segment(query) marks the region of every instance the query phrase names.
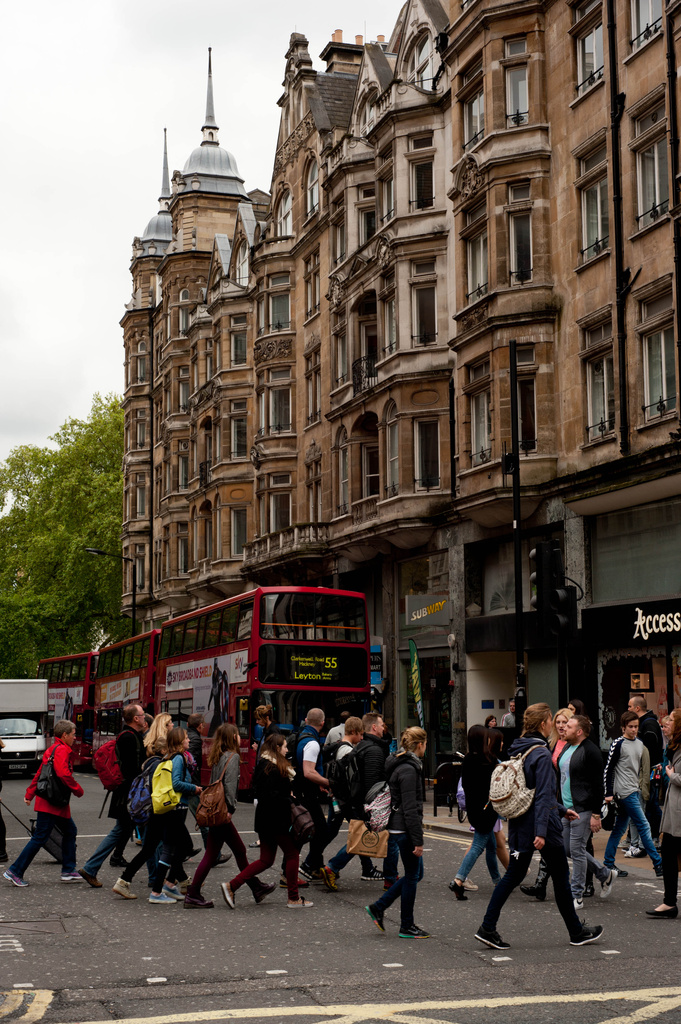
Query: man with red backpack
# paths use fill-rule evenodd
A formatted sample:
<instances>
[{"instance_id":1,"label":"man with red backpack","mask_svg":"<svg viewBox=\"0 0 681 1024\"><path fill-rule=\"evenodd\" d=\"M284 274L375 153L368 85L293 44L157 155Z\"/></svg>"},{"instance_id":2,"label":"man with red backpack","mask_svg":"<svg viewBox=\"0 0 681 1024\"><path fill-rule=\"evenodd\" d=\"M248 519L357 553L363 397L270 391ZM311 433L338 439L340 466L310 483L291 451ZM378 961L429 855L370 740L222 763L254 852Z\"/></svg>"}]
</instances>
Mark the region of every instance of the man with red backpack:
<instances>
[{"instance_id":1,"label":"man with red backpack","mask_svg":"<svg viewBox=\"0 0 681 1024\"><path fill-rule=\"evenodd\" d=\"M93 887L101 887L102 883L97 879L97 872L109 854L114 854L115 862L118 867L123 859L120 855L116 857L116 851L123 851L132 834L133 824L127 809L127 804L131 785L136 776L140 774L142 764L145 759L143 736L146 729L145 716L142 707L136 704L130 704L123 711L123 729L115 741L115 753L123 780L112 792L109 816L116 819L116 823L78 873Z\"/></svg>"}]
</instances>

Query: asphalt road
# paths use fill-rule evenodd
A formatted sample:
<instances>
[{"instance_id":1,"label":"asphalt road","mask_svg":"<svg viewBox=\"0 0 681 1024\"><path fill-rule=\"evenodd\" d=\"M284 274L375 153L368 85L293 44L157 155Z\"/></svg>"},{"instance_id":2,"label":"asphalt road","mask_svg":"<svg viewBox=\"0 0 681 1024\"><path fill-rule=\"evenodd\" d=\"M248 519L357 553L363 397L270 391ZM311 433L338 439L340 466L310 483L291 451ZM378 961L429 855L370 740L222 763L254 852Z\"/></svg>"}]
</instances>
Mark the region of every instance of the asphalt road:
<instances>
[{"instance_id":1,"label":"asphalt road","mask_svg":"<svg viewBox=\"0 0 681 1024\"><path fill-rule=\"evenodd\" d=\"M642 1020L681 1023L681 987L678 967L681 921L650 921L643 912L659 902L661 887L647 865L627 863L629 878L616 881L611 898L586 900L586 921L605 925L600 943L573 949L551 896L542 904L515 892L501 918L499 931L513 945L504 955L481 946L473 937L492 889L482 858L471 877L481 888L459 904L447 888L468 844L465 832L428 832L425 855L425 875L417 894L416 922L433 934L427 941L398 939L399 908L387 913L388 932L382 935L361 908L379 893L381 884L361 882L358 862L352 862L343 873L338 894L316 885L307 892L315 907L304 911L287 910L285 890L278 889L258 907L246 889L240 890L234 912L220 899L219 882L234 876L233 862L212 871L203 893L216 901L215 910L188 912L181 906L150 906L144 868L133 883L140 899L126 902L110 891L118 872L107 864L101 870L102 889L60 884L58 864L41 852L25 876L31 885L21 890L0 878L0 1020L59 1024L116 1020L154 1022L246 1020L368 1024L380 1020L470 1024L568 1021L572 1024L634 1024ZM97 817L103 793L96 777L80 777L87 795L72 808L79 829L78 864L82 864L109 826ZM1 798L27 822L30 813L23 803L24 781L6 781ZM253 841L251 806L240 805L236 819L246 842ZM7 812L9 857L16 856L25 838ZM448 818L437 818L438 826L448 828ZM278 871L263 877L276 882ZM342 844L342 833L330 852Z\"/></svg>"}]
</instances>

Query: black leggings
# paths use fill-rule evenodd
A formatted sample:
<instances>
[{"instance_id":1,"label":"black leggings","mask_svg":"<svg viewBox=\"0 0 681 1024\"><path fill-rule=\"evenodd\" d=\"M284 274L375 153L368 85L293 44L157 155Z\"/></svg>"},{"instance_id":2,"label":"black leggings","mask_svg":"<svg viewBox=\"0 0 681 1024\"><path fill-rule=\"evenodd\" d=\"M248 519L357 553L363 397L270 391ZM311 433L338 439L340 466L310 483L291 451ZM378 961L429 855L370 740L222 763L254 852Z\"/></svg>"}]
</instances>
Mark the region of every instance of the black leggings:
<instances>
[{"instance_id":1,"label":"black leggings","mask_svg":"<svg viewBox=\"0 0 681 1024\"><path fill-rule=\"evenodd\" d=\"M158 867L154 880L152 891L156 893L160 893L167 874L172 881L179 882L183 881L188 877L183 867L184 858L189 855L193 847L185 822L187 810L187 805L182 805L164 815L160 816L163 822L162 841Z\"/></svg>"},{"instance_id":2,"label":"black leggings","mask_svg":"<svg viewBox=\"0 0 681 1024\"><path fill-rule=\"evenodd\" d=\"M668 906L677 906L678 877L679 873L678 864L678 856L681 852L681 837L672 835L664 832L661 842L661 852L664 886L664 904Z\"/></svg>"},{"instance_id":3,"label":"black leggings","mask_svg":"<svg viewBox=\"0 0 681 1024\"><path fill-rule=\"evenodd\" d=\"M0 806L0 854L6 854L6 826L2 814L2 810Z\"/></svg>"},{"instance_id":4,"label":"black leggings","mask_svg":"<svg viewBox=\"0 0 681 1024\"><path fill-rule=\"evenodd\" d=\"M578 934L582 926L575 911L569 881L569 868L566 854L562 846L549 846L545 844L541 852L553 884L556 903L567 928L571 936ZM483 922L485 928L492 931L496 930L499 915L510 894L524 879L532 859L533 851L519 852L511 851L509 866L505 874L497 885L488 905Z\"/></svg>"},{"instance_id":5,"label":"black leggings","mask_svg":"<svg viewBox=\"0 0 681 1024\"><path fill-rule=\"evenodd\" d=\"M140 850L133 858L121 874L121 879L131 883L135 875L142 865L153 857L157 848L163 837L163 816L151 814L145 830L143 844ZM154 863L154 872L158 866Z\"/></svg>"}]
</instances>

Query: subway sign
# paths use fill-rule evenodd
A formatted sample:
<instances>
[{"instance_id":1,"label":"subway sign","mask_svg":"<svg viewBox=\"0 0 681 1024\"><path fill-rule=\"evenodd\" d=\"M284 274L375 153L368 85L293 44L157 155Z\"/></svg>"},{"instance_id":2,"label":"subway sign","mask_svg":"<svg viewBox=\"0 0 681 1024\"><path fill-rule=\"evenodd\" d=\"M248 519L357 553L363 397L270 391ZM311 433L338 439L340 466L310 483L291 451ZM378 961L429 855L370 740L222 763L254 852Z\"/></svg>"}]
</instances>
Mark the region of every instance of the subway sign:
<instances>
[{"instance_id":1,"label":"subway sign","mask_svg":"<svg viewBox=\"0 0 681 1024\"><path fill-rule=\"evenodd\" d=\"M423 595L405 595L406 626L428 625L449 626L451 617L451 609L449 600L438 595L433 596Z\"/></svg>"}]
</instances>

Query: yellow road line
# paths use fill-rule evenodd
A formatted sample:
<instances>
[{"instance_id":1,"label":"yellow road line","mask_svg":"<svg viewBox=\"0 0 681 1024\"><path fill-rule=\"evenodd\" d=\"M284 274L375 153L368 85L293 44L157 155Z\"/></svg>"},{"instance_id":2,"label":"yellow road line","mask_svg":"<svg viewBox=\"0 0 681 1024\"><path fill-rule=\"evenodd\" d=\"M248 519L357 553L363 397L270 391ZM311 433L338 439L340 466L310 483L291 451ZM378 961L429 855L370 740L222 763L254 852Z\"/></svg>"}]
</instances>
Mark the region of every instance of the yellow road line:
<instances>
[{"instance_id":1,"label":"yellow road line","mask_svg":"<svg viewBox=\"0 0 681 1024\"><path fill-rule=\"evenodd\" d=\"M396 1022L405 1021L413 1014L431 1010L461 1010L482 1008L525 1007L539 1005L565 1004L566 997L572 1003L599 1003L615 1001L642 1003L647 1004L623 1016L606 1019L599 1024L638 1024L681 1006L681 987L655 989L639 989L609 992L598 992L505 997L455 1000L432 1000L409 1004L396 1003L352 1005L262 1007L199 1011L184 1014L172 1013L160 1016L117 1019L116 1024L192 1024L204 1021L239 1020L293 1017L342 1018L332 1024L350 1024L377 1018L391 1018ZM80 1024L111 1024L110 1018L105 1021L88 1021ZM428 1018L421 1017L418 1024L428 1024Z\"/></svg>"},{"instance_id":2,"label":"yellow road line","mask_svg":"<svg viewBox=\"0 0 681 1024\"><path fill-rule=\"evenodd\" d=\"M34 1024L42 1020L53 999L53 992L49 990L27 990L24 991L0 992L0 1020L15 1013L23 1007L27 1007L26 1012L20 1016L16 1018L17 1024Z\"/></svg>"},{"instance_id":3,"label":"yellow road line","mask_svg":"<svg viewBox=\"0 0 681 1024\"><path fill-rule=\"evenodd\" d=\"M0 1018L8 1016L20 1008L23 1003L23 993L19 992L0 992Z\"/></svg>"},{"instance_id":4,"label":"yellow road line","mask_svg":"<svg viewBox=\"0 0 681 1024\"><path fill-rule=\"evenodd\" d=\"M424 837L431 839L438 839L436 840L467 846L471 844L473 833L470 838L464 837L450 837L424 830Z\"/></svg>"}]
</instances>

